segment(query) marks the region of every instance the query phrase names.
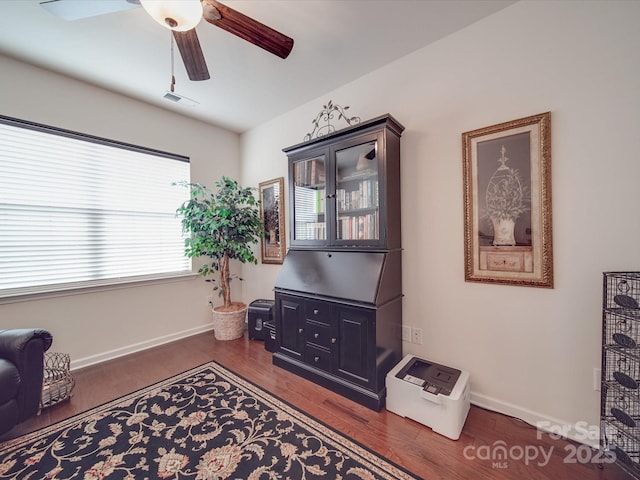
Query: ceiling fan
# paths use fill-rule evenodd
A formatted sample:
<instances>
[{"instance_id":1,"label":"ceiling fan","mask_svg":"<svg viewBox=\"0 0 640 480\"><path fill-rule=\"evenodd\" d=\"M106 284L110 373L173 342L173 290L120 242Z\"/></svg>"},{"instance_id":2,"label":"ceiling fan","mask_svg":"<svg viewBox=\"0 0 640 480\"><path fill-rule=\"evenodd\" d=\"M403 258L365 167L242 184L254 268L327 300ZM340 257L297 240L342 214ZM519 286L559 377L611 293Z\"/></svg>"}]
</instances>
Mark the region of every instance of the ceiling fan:
<instances>
[{"instance_id":1,"label":"ceiling fan","mask_svg":"<svg viewBox=\"0 0 640 480\"><path fill-rule=\"evenodd\" d=\"M195 28L202 18L211 24L221 28L281 58L287 58L293 47L293 39L215 0L94 0L90 1L64 0L47 0L39 2L41 6L57 16L66 20L74 20L134 8L142 5L145 9L158 23L171 30L183 60L189 79L194 81L207 80L210 76Z\"/></svg>"}]
</instances>

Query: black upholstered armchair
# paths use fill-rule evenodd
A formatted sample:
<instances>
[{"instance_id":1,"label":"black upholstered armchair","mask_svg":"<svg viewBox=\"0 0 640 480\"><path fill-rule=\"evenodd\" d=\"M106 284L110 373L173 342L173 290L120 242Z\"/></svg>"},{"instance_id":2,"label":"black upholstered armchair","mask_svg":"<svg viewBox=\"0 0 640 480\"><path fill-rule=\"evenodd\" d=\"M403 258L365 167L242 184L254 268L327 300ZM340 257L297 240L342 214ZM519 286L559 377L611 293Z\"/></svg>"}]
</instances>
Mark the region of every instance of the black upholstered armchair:
<instances>
[{"instance_id":1,"label":"black upholstered armchair","mask_svg":"<svg viewBox=\"0 0 640 480\"><path fill-rule=\"evenodd\" d=\"M52 335L45 330L33 329L12 329L10 330L0 330L0 435L10 430L16 425L34 415L38 412L40 403L43 382L44 362L44 354L52 344Z\"/></svg>"}]
</instances>

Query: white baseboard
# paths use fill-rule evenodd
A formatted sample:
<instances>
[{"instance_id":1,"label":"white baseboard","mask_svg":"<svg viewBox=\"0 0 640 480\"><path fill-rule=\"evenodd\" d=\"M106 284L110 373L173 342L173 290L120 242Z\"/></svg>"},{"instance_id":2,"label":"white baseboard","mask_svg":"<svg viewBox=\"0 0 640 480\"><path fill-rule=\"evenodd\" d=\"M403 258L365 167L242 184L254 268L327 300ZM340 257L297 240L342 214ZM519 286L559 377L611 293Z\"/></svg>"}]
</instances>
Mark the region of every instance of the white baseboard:
<instances>
[{"instance_id":1,"label":"white baseboard","mask_svg":"<svg viewBox=\"0 0 640 480\"><path fill-rule=\"evenodd\" d=\"M498 400L494 398L472 392L471 393L471 403L479 407L517 418L534 427L541 431L551 434L557 438L565 438L595 448L599 448L599 425L589 425L587 421L570 422L561 420L512 404Z\"/></svg>"},{"instance_id":2,"label":"white baseboard","mask_svg":"<svg viewBox=\"0 0 640 480\"><path fill-rule=\"evenodd\" d=\"M159 337L105 352L71 361L70 367L72 371L130 354L168 343L204 332L213 330L213 323L201 326Z\"/></svg>"}]
</instances>

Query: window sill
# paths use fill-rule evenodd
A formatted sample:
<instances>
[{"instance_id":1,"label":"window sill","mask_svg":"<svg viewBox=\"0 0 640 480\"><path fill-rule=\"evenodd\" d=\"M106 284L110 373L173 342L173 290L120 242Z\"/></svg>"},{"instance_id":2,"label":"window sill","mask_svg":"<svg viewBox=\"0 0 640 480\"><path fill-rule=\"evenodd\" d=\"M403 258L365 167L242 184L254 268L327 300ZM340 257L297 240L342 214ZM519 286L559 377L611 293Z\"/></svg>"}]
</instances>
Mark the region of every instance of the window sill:
<instances>
[{"instance_id":1,"label":"window sill","mask_svg":"<svg viewBox=\"0 0 640 480\"><path fill-rule=\"evenodd\" d=\"M189 280L201 276L196 273L190 272L179 274L169 274L165 276L143 277L145 278L135 277L124 279L112 279L90 285L86 284L73 284L54 286L48 286L43 290L27 292L19 292L12 294L0 294L0 305L5 304L24 302L66 296L86 294L119 289L132 288L151 285Z\"/></svg>"}]
</instances>

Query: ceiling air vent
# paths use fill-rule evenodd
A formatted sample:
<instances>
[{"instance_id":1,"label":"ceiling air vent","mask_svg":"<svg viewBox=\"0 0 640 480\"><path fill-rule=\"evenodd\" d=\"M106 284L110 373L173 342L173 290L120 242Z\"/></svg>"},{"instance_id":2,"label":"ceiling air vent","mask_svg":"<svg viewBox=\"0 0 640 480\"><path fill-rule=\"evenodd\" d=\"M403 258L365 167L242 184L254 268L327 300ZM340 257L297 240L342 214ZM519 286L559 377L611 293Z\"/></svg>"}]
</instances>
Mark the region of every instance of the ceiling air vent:
<instances>
[{"instance_id":1,"label":"ceiling air vent","mask_svg":"<svg viewBox=\"0 0 640 480\"><path fill-rule=\"evenodd\" d=\"M189 98L170 91L168 91L164 94L164 98L175 103L179 103L182 105L193 107L200 103Z\"/></svg>"}]
</instances>

